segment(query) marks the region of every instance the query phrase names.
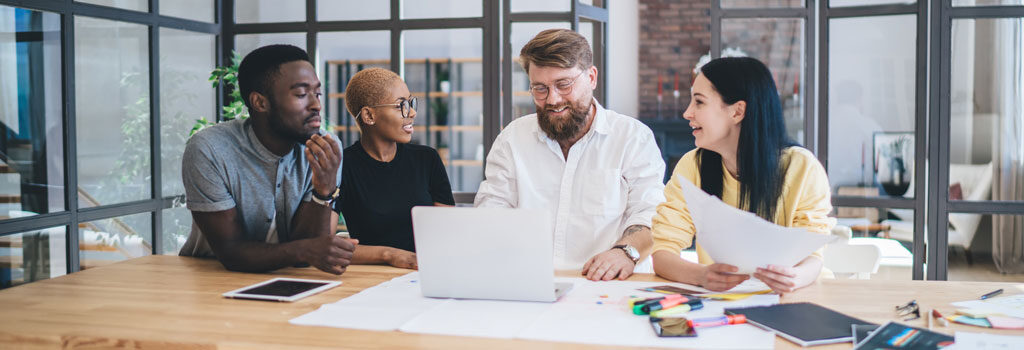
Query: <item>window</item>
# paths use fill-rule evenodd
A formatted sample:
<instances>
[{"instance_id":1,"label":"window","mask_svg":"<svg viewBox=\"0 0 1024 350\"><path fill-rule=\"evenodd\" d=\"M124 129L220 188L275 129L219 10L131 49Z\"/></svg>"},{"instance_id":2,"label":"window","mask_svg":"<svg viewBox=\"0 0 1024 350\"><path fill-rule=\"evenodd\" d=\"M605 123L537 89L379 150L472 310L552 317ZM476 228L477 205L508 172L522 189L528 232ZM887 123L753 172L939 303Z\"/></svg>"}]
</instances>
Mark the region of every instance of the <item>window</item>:
<instances>
[{"instance_id":1,"label":"window","mask_svg":"<svg viewBox=\"0 0 1024 350\"><path fill-rule=\"evenodd\" d=\"M164 15L205 22L215 22L215 15L214 0L175 0L173 1L164 1L160 2L160 14Z\"/></svg>"},{"instance_id":2,"label":"window","mask_svg":"<svg viewBox=\"0 0 1024 350\"><path fill-rule=\"evenodd\" d=\"M300 22L305 21L306 7L306 1L292 1L282 2L279 0L235 0L231 1L224 1L225 5L233 3L236 23L259 23L282 22Z\"/></svg>"},{"instance_id":3,"label":"window","mask_svg":"<svg viewBox=\"0 0 1024 350\"><path fill-rule=\"evenodd\" d=\"M66 256L65 227L59 226L0 236L0 289L11 287L30 282L61 276L67 274L66 263Z\"/></svg>"},{"instance_id":4,"label":"window","mask_svg":"<svg viewBox=\"0 0 1024 350\"><path fill-rule=\"evenodd\" d=\"M75 18L76 115L78 119L77 142L78 150L77 154L80 194L79 207L92 207L145 199L151 197L150 138L149 70L148 29L142 25L80 16Z\"/></svg>"},{"instance_id":5,"label":"window","mask_svg":"<svg viewBox=\"0 0 1024 350\"><path fill-rule=\"evenodd\" d=\"M482 34L480 29L438 29L409 31L403 32L403 44L406 57L404 64L405 80L414 96L421 99L422 103L417 117L425 127L422 133L413 134L413 142L429 145L437 150L446 166L453 192L475 192L483 178L483 89L482 52L481 41Z\"/></svg>"},{"instance_id":6,"label":"window","mask_svg":"<svg viewBox=\"0 0 1024 350\"><path fill-rule=\"evenodd\" d=\"M82 223L79 232L79 253L81 257L81 269L85 269L97 267L120 261L152 254L152 235L151 216L148 212L131 215L87 222Z\"/></svg>"},{"instance_id":7,"label":"window","mask_svg":"<svg viewBox=\"0 0 1024 350\"><path fill-rule=\"evenodd\" d=\"M1024 7L1016 7L1016 14L1005 11L1001 13L1020 17L975 18L970 9L955 9L949 36L951 46L950 55L944 58L950 63L948 100L944 101L948 115L941 116L948 121L948 160L939 167L949 176L938 187L941 199L948 202L948 214L939 212L943 220L937 222L946 229L937 231L938 237L944 237L949 249L935 253L946 253L949 280L978 280L982 275L987 279L1004 279L1024 273L1024 254L1020 250L1020 241L1024 236L1023 210L1017 209L1007 213L1006 208L1021 208L1024 198L1024 101ZM944 271L940 269L933 272L938 278L943 278ZM994 3L978 1L978 5Z\"/></svg>"},{"instance_id":8,"label":"window","mask_svg":"<svg viewBox=\"0 0 1024 350\"><path fill-rule=\"evenodd\" d=\"M215 65L221 27L214 15L214 0L163 1L151 10L149 0L27 1L0 0L0 126L0 230L0 283L3 287L54 277L89 267L147 254L176 252L192 224L189 212L181 207L180 153L186 136L198 117L216 118L216 92L206 79ZM159 15L149 15L159 7Z\"/></svg>"},{"instance_id":9,"label":"window","mask_svg":"<svg viewBox=\"0 0 1024 350\"><path fill-rule=\"evenodd\" d=\"M390 31L369 31L367 32L326 32L318 34L317 40L320 44L321 72L321 79L324 83L325 98L323 102L327 111L323 113L328 116L328 121L335 125L334 130L344 146L350 146L359 139L359 130L352 114L347 112L344 92L349 81L354 74L364 69L375 67L388 69L390 65Z\"/></svg>"},{"instance_id":10,"label":"window","mask_svg":"<svg viewBox=\"0 0 1024 350\"><path fill-rule=\"evenodd\" d=\"M774 75L782 104L786 127L789 137L801 144L805 144L804 99L801 95L801 78L805 71L804 18L728 18L722 20L722 41L723 53L728 51L756 58L765 63ZM681 115L686 106L681 106L675 115Z\"/></svg>"},{"instance_id":11,"label":"window","mask_svg":"<svg viewBox=\"0 0 1024 350\"><path fill-rule=\"evenodd\" d=\"M63 189L64 160L62 112L61 40L60 18L57 14L10 7L0 5L0 123L3 127L0 143L0 221L66 210Z\"/></svg>"}]
</instances>

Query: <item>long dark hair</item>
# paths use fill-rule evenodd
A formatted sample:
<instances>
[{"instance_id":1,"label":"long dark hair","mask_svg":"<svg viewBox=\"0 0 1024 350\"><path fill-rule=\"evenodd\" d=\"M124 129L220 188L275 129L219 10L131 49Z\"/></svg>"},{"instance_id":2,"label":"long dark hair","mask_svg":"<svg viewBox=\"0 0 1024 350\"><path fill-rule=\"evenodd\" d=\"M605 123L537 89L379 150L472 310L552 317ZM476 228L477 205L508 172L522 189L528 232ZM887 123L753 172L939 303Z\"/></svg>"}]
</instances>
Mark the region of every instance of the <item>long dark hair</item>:
<instances>
[{"instance_id":1,"label":"long dark hair","mask_svg":"<svg viewBox=\"0 0 1024 350\"><path fill-rule=\"evenodd\" d=\"M726 57L713 60L701 67L700 71L711 83L726 104L730 105L742 100L746 102L745 116L741 122L737 153L738 179L740 183L739 208L752 212L769 221L774 221L777 200L781 194L785 170L780 163L781 154L785 148L796 145L786 133L780 100L772 74L764 64L756 59L747 57ZM723 189L723 170L721 154L705 149L699 149L697 155L702 190L721 198Z\"/></svg>"}]
</instances>

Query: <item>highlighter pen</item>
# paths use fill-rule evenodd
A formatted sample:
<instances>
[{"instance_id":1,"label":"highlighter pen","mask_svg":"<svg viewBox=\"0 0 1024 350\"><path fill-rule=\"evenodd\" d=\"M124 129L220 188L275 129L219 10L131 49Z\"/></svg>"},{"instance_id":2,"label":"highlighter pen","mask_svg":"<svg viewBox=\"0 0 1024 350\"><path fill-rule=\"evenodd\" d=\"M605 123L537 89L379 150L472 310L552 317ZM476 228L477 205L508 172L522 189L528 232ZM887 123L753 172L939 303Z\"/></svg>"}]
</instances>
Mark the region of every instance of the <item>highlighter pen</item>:
<instances>
[{"instance_id":1,"label":"highlighter pen","mask_svg":"<svg viewBox=\"0 0 1024 350\"><path fill-rule=\"evenodd\" d=\"M671 308L681 304L685 303L686 299L680 299L668 299L662 300L656 303L644 305L642 308L642 311L649 314L650 312L665 309Z\"/></svg>"},{"instance_id":2,"label":"highlighter pen","mask_svg":"<svg viewBox=\"0 0 1024 350\"><path fill-rule=\"evenodd\" d=\"M738 324L746 323L745 315L740 314L736 315L724 315L719 317L715 317L691 320L688 321L688 325L692 328L705 327L709 327L725 325Z\"/></svg>"},{"instance_id":3,"label":"highlighter pen","mask_svg":"<svg viewBox=\"0 0 1024 350\"><path fill-rule=\"evenodd\" d=\"M654 311L671 308L681 304L687 304L691 305L698 303L702 304L701 299L689 298L678 298L676 299L666 299L654 304L647 304L642 307L641 311L645 313L649 313Z\"/></svg>"},{"instance_id":4,"label":"highlighter pen","mask_svg":"<svg viewBox=\"0 0 1024 350\"><path fill-rule=\"evenodd\" d=\"M663 318L664 317L669 317L684 314L687 312L700 309L703 307L703 303L699 299L694 303L681 304L677 306L665 309L653 311L649 314L653 317Z\"/></svg>"},{"instance_id":5,"label":"highlighter pen","mask_svg":"<svg viewBox=\"0 0 1024 350\"><path fill-rule=\"evenodd\" d=\"M652 317L662 318L674 316L687 313L692 310L689 304L683 304L671 308L654 311L650 313L651 318Z\"/></svg>"}]
</instances>

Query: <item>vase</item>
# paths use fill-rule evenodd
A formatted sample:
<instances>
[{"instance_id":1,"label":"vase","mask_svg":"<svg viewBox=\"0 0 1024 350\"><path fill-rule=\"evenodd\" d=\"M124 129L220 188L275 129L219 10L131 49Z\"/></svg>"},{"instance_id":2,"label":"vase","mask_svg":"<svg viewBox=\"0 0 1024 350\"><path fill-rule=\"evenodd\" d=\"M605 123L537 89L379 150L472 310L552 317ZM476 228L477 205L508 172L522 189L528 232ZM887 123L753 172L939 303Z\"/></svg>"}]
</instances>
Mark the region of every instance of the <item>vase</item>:
<instances>
[{"instance_id":1,"label":"vase","mask_svg":"<svg viewBox=\"0 0 1024 350\"><path fill-rule=\"evenodd\" d=\"M885 193L891 196L903 196L908 190L910 186L910 172L904 159L902 156L896 156L894 157L888 157L881 162L878 172L878 181Z\"/></svg>"}]
</instances>

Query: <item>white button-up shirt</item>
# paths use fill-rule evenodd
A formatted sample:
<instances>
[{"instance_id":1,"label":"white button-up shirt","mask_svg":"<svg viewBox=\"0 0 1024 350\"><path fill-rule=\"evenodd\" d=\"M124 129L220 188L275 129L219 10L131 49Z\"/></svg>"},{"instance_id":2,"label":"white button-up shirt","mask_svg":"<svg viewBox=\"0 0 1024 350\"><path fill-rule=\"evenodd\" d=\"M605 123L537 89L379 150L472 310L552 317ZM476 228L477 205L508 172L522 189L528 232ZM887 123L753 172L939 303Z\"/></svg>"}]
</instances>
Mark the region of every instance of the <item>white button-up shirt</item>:
<instances>
[{"instance_id":1,"label":"white button-up shirt","mask_svg":"<svg viewBox=\"0 0 1024 350\"><path fill-rule=\"evenodd\" d=\"M554 245L554 264L556 269L580 269L591 257L612 247L627 227L634 225L650 226L658 204L664 201L663 182L665 166L651 130L636 119L605 109L595 101L596 112L590 131L571 147L566 158L557 142L549 138L539 127L536 113L512 121L496 139L487 158L485 177L475 198L475 207L537 208L553 211Z\"/></svg>"}]
</instances>

